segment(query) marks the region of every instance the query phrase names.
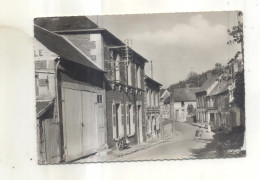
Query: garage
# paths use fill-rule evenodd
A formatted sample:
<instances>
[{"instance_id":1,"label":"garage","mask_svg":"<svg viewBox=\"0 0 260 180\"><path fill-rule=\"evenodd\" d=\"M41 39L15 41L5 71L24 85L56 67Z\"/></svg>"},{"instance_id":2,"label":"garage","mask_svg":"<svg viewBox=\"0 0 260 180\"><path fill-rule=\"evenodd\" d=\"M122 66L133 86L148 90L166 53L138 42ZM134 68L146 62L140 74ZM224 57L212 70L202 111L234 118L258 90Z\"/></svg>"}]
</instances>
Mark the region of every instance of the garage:
<instances>
[{"instance_id":1,"label":"garage","mask_svg":"<svg viewBox=\"0 0 260 180\"><path fill-rule=\"evenodd\" d=\"M101 97L102 99L102 93L91 91L90 87L71 83L66 83L66 82L62 84L62 109L63 123L64 145L64 160L69 161L77 159L97 152L99 144L102 143L98 133L99 131L99 126L102 125L103 113L99 112L104 112Z\"/></svg>"}]
</instances>

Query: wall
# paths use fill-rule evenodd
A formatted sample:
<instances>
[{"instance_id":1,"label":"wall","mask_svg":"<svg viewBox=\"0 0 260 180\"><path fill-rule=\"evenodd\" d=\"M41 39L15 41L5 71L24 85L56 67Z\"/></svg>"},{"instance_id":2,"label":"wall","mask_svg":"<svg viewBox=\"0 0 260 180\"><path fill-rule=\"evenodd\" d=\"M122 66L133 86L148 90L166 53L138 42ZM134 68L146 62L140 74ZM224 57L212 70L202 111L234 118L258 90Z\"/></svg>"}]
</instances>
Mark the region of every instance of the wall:
<instances>
[{"instance_id":1,"label":"wall","mask_svg":"<svg viewBox=\"0 0 260 180\"><path fill-rule=\"evenodd\" d=\"M35 72L35 81L36 95L36 99L41 100L49 100L55 97L55 74L54 76L55 70L55 59L58 58L58 55L52 52L48 49L41 43L38 40L34 39L34 52Z\"/></svg>"},{"instance_id":2,"label":"wall","mask_svg":"<svg viewBox=\"0 0 260 180\"><path fill-rule=\"evenodd\" d=\"M134 96L130 91L126 92L123 90L120 91L118 87L117 86L114 90L107 87L106 92L106 107L107 127L107 139L109 148L115 147L115 143L113 139L113 128L112 109L112 105L113 101L117 101L124 105L125 107L126 102L131 102L134 106L135 104L135 99L136 97L136 101L141 101L142 103L142 123L144 127L145 112L144 114L144 104L143 102L144 98L144 94L143 92L141 96L140 94L135 97ZM135 135L133 135L130 139L130 140L132 144L136 144L137 143L137 139L136 132L137 134L137 129L135 129ZM124 125L126 121L125 114L125 109L124 107L122 111L123 115L123 119ZM136 120L137 118L135 113L134 118L135 126L136 124ZM123 133L126 133L126 125L124 126L125 132ZM143 135L144 133L144 128L143 130Z\"/></svg>"},{"instance_id":3,"label":"wall","mask_svg":"<svg viewBox=\"0 0 260 180\"><path fill-rule=\"evenodd\" d=\"M196 105L197 103L193 101L194 102L184 102L184 106L182 108L181 103L182 102L174 102L174 112L175 112L174 116L175 120L182 122L185 122L187 117L188 113L187 109L189 104L192 104L194 108L195 109L196 109Z\"/></svg>"},{"instance_id":4,"label":"wall","mask_svg":"<svg viewBox=\"0 0 260 180\"><path fill-rule=\"evenodd\" d=\"M101 34L99 33L95 33L97 34L71 34L61 35L71 42L93 61L100 69L104 69L104 52L103 39Z\"/></svg>"}]
</instances>

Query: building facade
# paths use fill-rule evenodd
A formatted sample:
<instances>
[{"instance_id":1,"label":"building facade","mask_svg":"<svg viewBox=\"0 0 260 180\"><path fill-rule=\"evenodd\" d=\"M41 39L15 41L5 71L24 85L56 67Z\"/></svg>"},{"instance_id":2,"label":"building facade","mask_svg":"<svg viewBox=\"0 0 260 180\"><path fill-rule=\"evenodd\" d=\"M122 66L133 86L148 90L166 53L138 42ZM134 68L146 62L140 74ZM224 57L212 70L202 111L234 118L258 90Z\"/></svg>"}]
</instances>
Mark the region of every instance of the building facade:
<instances>
[{"instance_id":1,"label":"building facade","mask_svg":"<svg viewBox=\"0 0 260 180\"><path fill-rule=\"evenodd\" d=\"M243 119L240 114L240 110L234 108L237 108L232 105L232 90L230 90L230 86L231 86L233 81L231 76L227 73L223 73L219 75L214 77L213 77L206 81L206 85L203 85L201 89L196 93L197 101L197 118L199 123L204 126L208 127L213 130L226 129L230 130L234 127L244 125L241 122L241 118Z\"/></svg>"},{"instance_id":2,"label":"building facade","mask_svg":"<svg viewBox=\"0 0 260 180\"><path fill-rule=\"evenodd\" d=\"M144 89L144 67L147 60L129 48L128 50L131 51L127 61L125 55L125 49L121 48L128 48L125 46L122 47L122 42L115 39L112 42L113 37L112 35L108 35L112 37L104 41L105 57L106 62L105 64L105 68L107 72L106 77L106 105L107 109L106 113L107 121L107 127L108 131L107 136L109 149L116 146L116 140L122 137L128 137L130 144L142 143L145 139L145 128L144 97L145 92Z\"/></svg>"},{"instance_id":3,"label":"building facade","mask_svg":"<svg viewBox=\"0 0 260 180\"><path fill-rule=\"evenodd\" d=\"M144 80L145 84L145 91L146 89L145 98L145 125L146 129L145 130L146 134L146 138L147 140L151 139L156 138L159 136L160 124L160 107L159 103L160 99L159 92L160 94L160 88L162 85L151 78L147 76L146 75Z\"/></svg>"},{"instance_id":4,"label":"building facade","mask_svg":"<svg viewBox=\"0 0 260 180\"><path fill-rule=\"evenodd\" d=\"M198 91L198 88L189 88L188 86L185 88L181 88L175 89L172 95L172 99L174 108L174 118L176 121L183 122L190 121L190 119L192 119L197 107L196 97L195 92ZM191 112L188 112L189 111Z\"/></svg>"},{"instance_id":5,"label":"building facade","mask_svg":"<svg viewBox=\"0 0 260 180\"><path fill-rule=\"evenodd\" d=\"M171 110L172 112L171 106L172 108L171 103L171 93L167 90L165 90L160 97L160 113L162 118L165 119L170 119L171 117Z\"/></svg>"},{"instance_id":6,"label":"building facade","mask_svg":"<svg viewBox=\"0 0 260 180\"><path fill-rule=\"evenodd\" d=\"M64 36L54 32L56 29L54 25L49 27L53 19L51 18L35 19L34 35L36 40L34 44L35 68L36 104L37 109L38 135L38 143L39 163L56 163L64 161L69 162L101 151L107 148L105 109L105 95L104 68L98 63L94 61L79 47L73 42L69 40ZM77 34L73 34L75 40L82 43L86 43L84 39L77 37Z\"/></svg>"}]
</instances>

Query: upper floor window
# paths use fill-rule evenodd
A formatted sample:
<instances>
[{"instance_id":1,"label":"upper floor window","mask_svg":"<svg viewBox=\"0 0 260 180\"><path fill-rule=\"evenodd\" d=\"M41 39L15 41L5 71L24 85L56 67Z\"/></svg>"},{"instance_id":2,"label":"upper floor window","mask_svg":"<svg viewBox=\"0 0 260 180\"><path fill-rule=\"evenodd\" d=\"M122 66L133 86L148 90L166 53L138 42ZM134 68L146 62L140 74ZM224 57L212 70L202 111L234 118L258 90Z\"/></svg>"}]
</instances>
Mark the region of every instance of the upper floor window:
<instances>
[{"instance_id":1,"label":"upper floor window","mask_svg":"<svg viewBox=\"0 0 260 180\"><path fill-rule=\"evenodd\" d=\"M184 107L184 102L182 100L181 105L181 107Z\"/></svg>"},{"instance_id":2,"label":"upper floor window","mask_svg":"<svg viewBox=\"0 0 260 180\"><path fill-rule=\"evenodd\" d=\"M154 107L154 91L151 91L151 106Z\"/></svg>"},{"instance_id":3,"label":"upper floor window","mask_svg":"<svg viewBox=\"0 0 260 180\"><path fill-rule=\"evenodd\" d=\"M97 95L97 103L102 103L102 95Z\"/></svg>"},{"instance_id":4,"label":"upper floor window","mask_svg":"<svg viewBox=\"0 0 260 180\"><path fill-rule=\"evenodd\" d=\"M119 54L116 55L115 64L115 80L119 82L120 82L120 58Z\"/></svg>"},{"instance_id":5,"label":"upper floor window","mask_svg":"<svg viewBox=\"0 0 260 180\"><path fill-rule=\"evenodd\" d=\"M138 66L136 66L136 82L137 88L141 88L141 68Z\"/></svg>"},{"instance_id":6,"label":"upper floor window","mask_svg":"<svg viewBox=\"0 0 260 180\"><path fill-rule=\"evenodd\" d=\"M148 89L147 88L146 92L147 106L150 107L150 90Z\"/></svg>"},{"instance_id":7,"label":"upper floor window","mask_svg":"<svg viewBox=\"0 0 260 180\"><path fill-rule=\"evenodd\" d=\"M128 68L128 85L132 86L132 69L131 66L132 68L132 63L130 62L129 61Z\"/></svg>"},{"instance_id":8,"label":"upper floor window","mask_svg":"<svg viewBox=\"0 0 260 180\"><path fill-rule=\"evenodd\" d=\"M155 92L155 106L158 107L159 106L159 102L158 97L159 99L158 92Z\"/></svg>"}]
</instances>

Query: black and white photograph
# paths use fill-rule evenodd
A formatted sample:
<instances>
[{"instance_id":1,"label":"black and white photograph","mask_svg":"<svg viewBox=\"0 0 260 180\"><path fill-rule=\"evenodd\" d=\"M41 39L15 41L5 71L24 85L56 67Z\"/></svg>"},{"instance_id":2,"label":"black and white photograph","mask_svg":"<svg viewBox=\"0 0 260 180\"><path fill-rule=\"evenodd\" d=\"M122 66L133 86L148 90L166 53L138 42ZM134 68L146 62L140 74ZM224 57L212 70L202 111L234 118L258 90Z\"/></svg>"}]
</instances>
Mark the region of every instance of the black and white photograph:
<instances>
[{"instance_id":1,"label":"black and white photograph","mask_svg":"<svg viewBox=\"0 0 260 180\"><path fill-rule=\"evenodd\" d=\"M113 162L202 159L227 158L242 158L246 156L246 136L244 64L244 48L243 11L213 11L212 12L162 13L117 15L66 16L38 17L34 19L34 51L36 124L38 164L61 164L103 162Z\"/></svg>"}]
</instances>

